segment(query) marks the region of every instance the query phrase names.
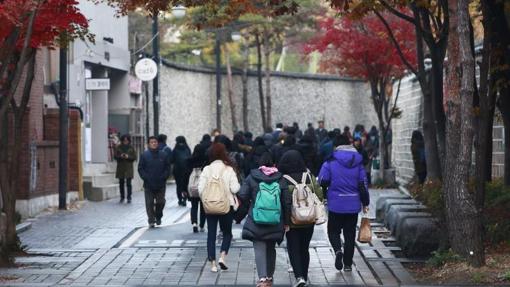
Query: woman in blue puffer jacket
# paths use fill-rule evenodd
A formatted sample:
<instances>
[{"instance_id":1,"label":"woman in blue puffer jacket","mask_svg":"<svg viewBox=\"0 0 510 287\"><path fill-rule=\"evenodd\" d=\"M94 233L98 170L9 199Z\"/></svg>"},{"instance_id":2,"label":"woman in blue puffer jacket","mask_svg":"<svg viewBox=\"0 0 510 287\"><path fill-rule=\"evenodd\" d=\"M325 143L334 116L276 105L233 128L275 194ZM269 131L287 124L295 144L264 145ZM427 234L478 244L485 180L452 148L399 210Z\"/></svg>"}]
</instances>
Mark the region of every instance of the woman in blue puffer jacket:
<instances>
[{"instance_id":1,"label":"woman in blue puffer jacket","mask_svg":"<svg viewBox=\"0 0 510 287\"><path fill-rule=\"evenodd\" d=\"M358 217L358 213L363 209L364 213L368 212L369 198L367 182L362 156L357 151L350 143L347 137L341 135L334 139L335 150L332 156L322 165L319 176L319 183L325 188L327 188L327 198L329 214L328 217L328 234L329 240L336 254L335 267L339 270L352 271L352 266L356 233L356 228ZM343 253L340 237L342 230L344 234L345 243Z\"/></svg>"}]
</instances>

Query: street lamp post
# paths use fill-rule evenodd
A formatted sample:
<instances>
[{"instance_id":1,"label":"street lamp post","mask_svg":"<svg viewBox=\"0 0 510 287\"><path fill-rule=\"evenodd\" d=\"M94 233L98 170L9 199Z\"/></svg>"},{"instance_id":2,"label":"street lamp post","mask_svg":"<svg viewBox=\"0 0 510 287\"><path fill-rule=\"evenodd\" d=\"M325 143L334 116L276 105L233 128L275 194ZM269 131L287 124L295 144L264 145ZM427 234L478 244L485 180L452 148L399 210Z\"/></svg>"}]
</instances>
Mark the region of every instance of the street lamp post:
<instances>
[{"instance_id":1,"label":"street lamp post","mask_svg":"<svg viewBox=\"0 0 510 287\"><path fill-rule=\"evenodd\" d=\"M221 46L220 33L216 31L215 36L215 50L216 72L216 106L217 110L216 117L216 128L221 131L221 112L222 108L221 95L221 83L222 79L221 70Z\"/></svg>"},{"instance_id":2,"label":"street lamp post","mask_svg":"<svg viewBox=\"0 0 510 287\"><path fill-rule=\"evenodd\" d=\"M157 63L158 69L156 76L153 81L153 99L152 97L153 103L153 131L154 136L158 136L159 132L159 80L160 68L159 43L158 19L158 12L153 15L152 31L153 35L153 46L152 44L154 61Z\"/></svg>"},{"instance_id":3,"label":"street lamp post","mask_svg":"<svg viewBox=\"0 0 510 287\"><path fill-rule=\"evenodd\" d=\"M155 13L152 17L152 25L153 43L152 47L153 51L153 57L155 62L157 63L158 71L153 81L153 122L154 120L153 126L154 134L156 137L159 133L160 95L160 89L159 84L161 63L159 41L158 17L159 13ZM179 5L172 8L172 16L178 19L184 17L186 13L186 7Z\"/></svg>"}]
</instances>

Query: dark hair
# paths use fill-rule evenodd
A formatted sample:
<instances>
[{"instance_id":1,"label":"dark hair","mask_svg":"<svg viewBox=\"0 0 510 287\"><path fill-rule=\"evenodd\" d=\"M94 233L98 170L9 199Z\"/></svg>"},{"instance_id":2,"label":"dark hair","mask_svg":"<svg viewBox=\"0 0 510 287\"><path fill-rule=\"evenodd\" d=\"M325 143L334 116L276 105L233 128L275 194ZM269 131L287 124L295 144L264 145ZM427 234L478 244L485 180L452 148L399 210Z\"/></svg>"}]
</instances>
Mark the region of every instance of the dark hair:
<instances>
[{"instance_id":1,"label":"dark hair","mask_svg":"<svg viewBox=\"0 0 510 287\"><path fill-rule=\"evenodd\" d=\"M272 156L269 152L264 152L258 160L258 162L257 162L259 167L261 166L265 166L269 167L274 165L274 162Z\"/></svg>"},{"instance_id":2,"label":"dark hair","mask_svg":"<svg viewBox=\"0 0 510 287\"><path fill-rule=\"evenodd\" d=\"M177 144L187 144L186 140L184 136L177 136L175 140Z\"/></svg>"},{"instance_id":3,"label":"dark hair","mask_svg":"<svg viewBox=\"0 0 510 287\"><path fill-rule=\"evenodd\" d=\"M253 136L253 134L252 133L247 131L247 132L244 133L244 137L246 138L250 138L250 140Z\"/></svg>"},{"instance_id":4,"label":"dark hair","mask_svg":"<svg viewBox=\"0 0 510 287\"><path fill-rule=\"evenodd\" d=\"M202 137L202 141L206 142L210 142L211 140L211 136L208 134L204 134Z\"/></svg>"},{"instance_id":5,"label":"dark hair","mask_svg":"<svg viewBox=\"0 0 510 287\"><path fill-rule=\"evenodd\" d=\"M333 143L335 147L343 145L350 145L350 141L346 136L342 135L338 135L334 140Z\"/></svg>"},{"instance_id":6,"label":"dark hair","mask_svg":"<svg viewBox=\"0 0 510 287\"><path fill-rule=\"evenodd\" d=\"M347 131L351 130L350 129L350 127L349 126L345 126L344 128L344 132Z\"/></svg>"},{"instance_id":7,"label":"dark hair","mask_svg":"<svg viewBox=\"0 0 510 287\"><path fill-rule=\"evenodd\" d=\"M293 122L293 127L298 128L299 128L299 126L297 122Z\"/></svg>"},{"instance_id":8,"label":"dark hair","mask_svg":"<svg viewBox=\"0 0 510 287\"><path fill-rule=\"evenodd\" d=\"M159 142L159 138L155 136L151 136L147 139L147 143L150 143L150 140L155 140Z\"/></svg>"},{"instance_id":9,"label":"dark hair","mask_svg":"<svg viewBox=\"0 0 510 287\"><path fill-rule=\"evenodd\" d=\"M411 141L413 143L420 142L424 141L423 135L422 135L421 131L417 130L414 130L412 134Z\"/></svg>"},{"instance_id":10,"label":"dark hair","mask_svg":"<svg viewBox=\"0 0 510 287\"><path fill-rule=\"evenodd\" d=\"M288 147L290 147L296 144L296 138L292 135L288 135L285 139L283 145L283 146Z\"/></svg>"},{"instance_id":11,"label":"dark hair","mask_svg":"<svg viewBox=\"0 0 510 287\"><path fill-rule=\"evenodd\" d=\"M120 139L121 143L122 142L126 139L130 142L128 143L131 143L131 139L129 134L124 134L126 135L122 135Z\"/></svg>"},{"instance_id":12,"label":"dark hair","mask_svg":"<svg viewBox=\"0 0 510 287\"><path fill-rule=\"evenodd\" d=\"M166 143L167 139L167 136L164 134L159 134L157 138L155 138L159 141L158 142L162 143Z\"/></svg>"},{"instance_id":13,"label":"dark hair","mask_svg":"<svg viewBox=\"0 0 510 287\"><path fill-rule=\"evenodd\" d=\"M256 137L254 141L254 145L255 147L258 146L264 146L265 144L264 139L262 137L258 136L259 137Z\"/></svg>"},{"instance_id":14,"label":"dark hair","mask_svg":"<svg viewBox=\"0 0 510 287\"><path fill-rule=\"evenodd\" d=\"M231 151L232 147L232 141L226 136L222 134L215 137L214 142L215 143L220 143L224 145L227 150L227 151Z\"/></svg>"},{"instance_id":15,"label":"dark hair","mask_svg":"<svg viewBox=\"0 0 510 287\"><path fill-rule=\"evenodd\" d=\"M281 123L277 123L276 126L278 128L283 128L283 124Z\"/></svg>"},{"instance_id":16,"label":"dark hair","mask_svg":"<svg viewBox=\"0 0 510 287\"><path fill-rule=\"evenodd\" d=\"M334 129L333 131L329 131L327 134L328 138L333 139L334 139L337 134Z\"/></svg>"},{"instance_id":17,"label":"dark hair","mask_svg":"<svg viewBox=\"0 0 510 287\"><path fill-rule=\"evenodd\" d=\"M234 167L227 153L227 151L225 145L221 143L213 143L210 149L209 154L209 161L212 162L216 160L221 160L224 164L229 166Z\"/></svg>"},{"instance_id":18,"label":"dark hair","mask_svg":"<svg viewBox=\"0 0 510 287\"><path fill-rule=\"evenodd\" d=\"M321 124L319 123L324 123L324 120L319 120L318 123Z\"/></svg>"}]
</instances>

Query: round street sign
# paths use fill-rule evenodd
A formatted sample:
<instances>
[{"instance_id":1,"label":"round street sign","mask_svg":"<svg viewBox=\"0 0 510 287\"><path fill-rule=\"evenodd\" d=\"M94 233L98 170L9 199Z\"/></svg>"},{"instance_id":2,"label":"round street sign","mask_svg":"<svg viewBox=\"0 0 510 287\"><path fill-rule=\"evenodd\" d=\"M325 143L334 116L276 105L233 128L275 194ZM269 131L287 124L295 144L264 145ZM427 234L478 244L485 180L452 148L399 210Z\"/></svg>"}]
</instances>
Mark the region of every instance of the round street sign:
<instances>
[{"instance_id":1,"label":"round street sign","mask_svg":"<svg viewBox=\"0 0 510 287\"><path fill-rule=\"evenodd\" d=\"M143 58L136 63L135 68L135 73L138 78L143 81L149 81L153 80L156 76L158 72L158 68L156 62L151 59L147 58Z\"/></svg>"}]
</instances>

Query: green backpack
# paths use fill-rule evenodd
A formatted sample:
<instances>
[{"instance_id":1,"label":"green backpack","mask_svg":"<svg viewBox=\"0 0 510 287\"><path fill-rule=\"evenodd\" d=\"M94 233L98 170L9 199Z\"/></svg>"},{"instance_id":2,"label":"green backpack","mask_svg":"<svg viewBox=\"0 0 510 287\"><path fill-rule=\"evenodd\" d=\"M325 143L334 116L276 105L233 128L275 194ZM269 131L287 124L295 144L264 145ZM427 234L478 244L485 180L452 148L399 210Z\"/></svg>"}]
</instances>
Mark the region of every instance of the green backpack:
<instances>
[{"instance_id":1,"label":"green backpack","mask_svg":"<svg viewBox=\"0 0 510 287\"><path fill-rule=\"evenodd\" d=\"M256 224L275 225L279 224L281 219L281 207L280 196L281 192L280 187L278 182L274 182L270 184L263 182L259 183L259 191L257 194L254 206L252 211L253 213L253 220Z\"/></svg>"}]
</instances>

